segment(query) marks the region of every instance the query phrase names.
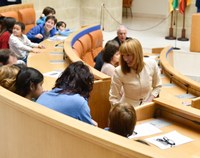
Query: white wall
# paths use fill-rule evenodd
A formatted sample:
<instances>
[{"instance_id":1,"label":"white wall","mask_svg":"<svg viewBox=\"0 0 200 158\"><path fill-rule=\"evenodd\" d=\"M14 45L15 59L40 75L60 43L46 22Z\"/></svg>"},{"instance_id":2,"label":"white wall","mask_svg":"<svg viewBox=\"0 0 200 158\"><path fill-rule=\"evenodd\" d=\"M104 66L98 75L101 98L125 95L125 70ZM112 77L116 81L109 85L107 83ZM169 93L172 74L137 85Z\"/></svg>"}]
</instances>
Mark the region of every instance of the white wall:
<instances>
[{"instance_id":1,"label":"white wall","mask_svg":"<svg viewBox=\"0 0 200 158\"><path fill-rule=\"evenodd\" d=\"M132 8L133 14L138 15L150 16L165 17L168 15L169 6L168 4L168 0L133 0Z\"/></svg>"},{"instance_id":2,"label":"white wall","mask_svg":"<svg viewBox=\"0 0 200 158\"><path fill-rule=\"evenodd\" d=\"M79 28L82 26L93 24L100 24L101 18L101 4L103 4L104 3L107 10L112 16L120 22L122 21L122 0L70 0L56 0L58 1L52 0L22 0L23 3L33 3L36 12L36 16L37 18L41 15L42 11L46 6L50 6L54 8L56 11L56 16L58 20L62 20L66 22L67 23L69 28L74 29L74 30ZM104 29L107 31L111 31L116 30L116 29L118 25L107 13L104 8L104 20L103 18L104 24Z\"/></svg>"}]
</instances>

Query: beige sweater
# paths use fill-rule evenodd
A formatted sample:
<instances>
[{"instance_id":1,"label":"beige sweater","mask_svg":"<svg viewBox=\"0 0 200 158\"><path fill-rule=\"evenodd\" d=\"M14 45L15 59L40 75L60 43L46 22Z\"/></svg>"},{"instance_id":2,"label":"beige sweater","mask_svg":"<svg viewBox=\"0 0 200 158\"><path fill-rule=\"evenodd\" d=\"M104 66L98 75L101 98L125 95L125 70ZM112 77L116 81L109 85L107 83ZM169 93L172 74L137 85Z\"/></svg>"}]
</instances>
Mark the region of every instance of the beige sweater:
<instances>
[{"instance_id":1,"label":"beige sweater","mask_svg":"<svg viewBox=\"0 0 200 158\"><path fill-rule=\"evenodd\" d=\"M129 103L134 106L138 106L141 102L143 103L152 95L156 97L158 96L162 85L162 82L160 76L160 71L155 60L153 59L148 58L144 58L145 65L142 71L141 71L139 75L136 74L134 70L130 70L132 71L126 75L122 73L121 68L119 65L115 70L115 72L112 79L111 86L109 94L109 99L111 103L111 105L115 105L117 103L121 102L125 102ZM122 91L123 88L123 93Z\"/></svg>"}]
</instances>

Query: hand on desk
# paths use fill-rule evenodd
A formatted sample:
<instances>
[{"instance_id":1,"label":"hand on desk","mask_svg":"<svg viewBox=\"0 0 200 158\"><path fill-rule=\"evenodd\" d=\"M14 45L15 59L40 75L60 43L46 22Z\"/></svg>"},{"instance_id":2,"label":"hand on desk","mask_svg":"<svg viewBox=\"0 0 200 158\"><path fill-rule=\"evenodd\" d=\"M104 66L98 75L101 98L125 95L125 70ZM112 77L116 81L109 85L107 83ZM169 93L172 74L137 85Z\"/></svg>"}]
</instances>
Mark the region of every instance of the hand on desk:
<instances>
[{"instance_id":1,"label":"hand on desk","mask_svg":"<svg viewBox=\"0 0 200 158\"><path fill-rule=\"evenodd\" d=\"M39 49L35 48L37 49L33 48L31 52L34 53L40 53Z\"/></svg>"},{"instance_id":2,"label":"hand on desk","mask_svg":"<svg viewBox=\"0 0 200 158\"><path fill-rule=\"evenodd\" d=\"M45 46L40 44L39 43L38 48L43 49L45 48Z\"/></svg>"},{"instance_id":3,"label":"hand on desk","mask_svg":"<svg viewBox=\"0 0 200 158\"><path fill-rule=\"evenodd\" d=\"M93 125L97 127L98 127L98 123L92 119Z\"/></svg>"},{"instance_id":4,"label":"hand on desk","mask_svg":"<svg viewBox=\"0 0 200 158\"><path fill-rule=\"evenodd\" d=\"M35 34L35 38L42 39L43 37L43 35L41 34L37 34L36 36Z\"/></svg>"}]
</instances>

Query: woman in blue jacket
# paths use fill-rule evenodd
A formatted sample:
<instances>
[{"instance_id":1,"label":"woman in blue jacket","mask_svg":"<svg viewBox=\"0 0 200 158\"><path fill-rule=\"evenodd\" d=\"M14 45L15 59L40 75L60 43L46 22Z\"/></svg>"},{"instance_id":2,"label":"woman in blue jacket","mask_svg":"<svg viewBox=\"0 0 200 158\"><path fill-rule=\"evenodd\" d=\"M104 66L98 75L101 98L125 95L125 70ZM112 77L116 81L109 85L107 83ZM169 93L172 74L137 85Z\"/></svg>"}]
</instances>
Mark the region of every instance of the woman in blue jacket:
<instances>
[{"instance_id":1,"label":"woman in blue jacket","mask_svg":"<svg viewBox=\"0 0 200 158\"><path fill-rule=\"evenodd\" d=\"M33 42L35 43L39 43L46 39L55 35L57 31L55 27L54 27L57 22L57 18L56 20L55 16L48 16L46 19L46 20L45 24L41 24L34 27L27 33L27 37Z\"/></svg>"},{"instance_id":2,"label":"woman in blue jacket","mask_svg":"<svg viewBox=\"0 0 200 158\"><path fill-rule=\"evenodd\" d=\"M62 74L56 81L55 86L51 91L45 92L38 98L36 102L45 106L49 108L74 118L93 125L97 125L95 121L92 120L90 113L90 109L88 105L88 101L89 95L93 87L93 84L94 78L88 67L83 63L83 62L79 61L71 64L66 68Z\"/></svg>"}]
</instances>

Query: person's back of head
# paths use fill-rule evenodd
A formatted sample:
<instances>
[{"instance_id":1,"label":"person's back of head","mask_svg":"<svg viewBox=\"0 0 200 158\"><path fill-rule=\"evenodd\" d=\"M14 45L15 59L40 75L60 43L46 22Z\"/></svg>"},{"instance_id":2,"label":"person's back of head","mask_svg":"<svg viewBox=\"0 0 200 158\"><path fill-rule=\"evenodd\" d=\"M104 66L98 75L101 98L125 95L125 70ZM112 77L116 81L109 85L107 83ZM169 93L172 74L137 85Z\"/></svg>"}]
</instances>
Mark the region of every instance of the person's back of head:
<instances>
[{"instance_id":1,"label":"person's back of head","mask_svg":"<svg viewBox=\"0 0 200 158\"><path fill-rule=\"evenodd\" d=\"M92 73L90 71L88 66L86 65L81 61L77 61L77 62L72 63L66 68L62 74L56 81L54 89L55 88L61 88L62 90L61 94L62 93L75 94L79 94L83 97L88 99L89 98L89 94L91 91L93 87L94 77Z\"/></svg>"},{"instance_id":2,"label":"person's back of head","mask_svg":"<svg viewBox=\"0 0 200 158\"><path fill-rule=\"evenodd\" d=\"M5 24L4 19L6 17L2 16L0 18L0 35L1 35L5 28Z\"/></svg>"},{"instance_id":3,"label":"person's back of head","mask_svg":"<svg viewBox=\"0 0 200 158\"><path fill-rule=\"evenodd\" d=\"M0 69L0 86L1 86L13 92L15 91L15 87L16 77L19 72L20 68L14 65L3 65L5 66L1 66Z\"/></svg>"},{"instance_id":4,"label":"person's back of head","mask_svg":"<svg viewBox=\"0 0 200 158\"><path fill-rule=\"evenodd\" d=\"M109 131L120 135L126 137L130 136L133 132L136 122L136 113L134 107L129 104L125 103L119 103L121 104L117 104L110 110L109 115Z\"/></svg>"},{"instance_id":5,"label":"person's back of head","mask_svg":"<svg viewBox=\"0 0 200 158\"><path fill-rule=\"evenodd\" d=\"M44 14L44 16L52 15L56 14L56 12L54 8L48 6L44 8L42 14Z\"/></svg>"},{"instance_id":6,"label":"person's back of head","mask_svg":"<svg viewBox=\"0 0 200 158\"><path fill-rule=\"evenodd\" d=\"M25 67L23 68L22 68L16 78L16 89L15 93L16 93L21 96L25 97L31 100L32 98L37 99L42 92L43 90L42 88L40 92L38 93L40 94L35 95L35 91L37 90L38 86L38 84L42 84L40 86L42 85L43 81L44 78L42 73L37 70L37 69L29 67ZM30 99L29 97L30 95Z\"/></svg>"},{"instance_id":7,"label":"person's back of head","mask_svg":"<svg viewBox=\"0 0 200 158\"><path fill-rule=\"evenodd\" d=\"M17 64L18 61L16 55L8 49L0 49L0 65L4 65L11 64L9 65Z\"/></svg>"},{"instance_id":8,"label":"person's back of head","mask_svg":"<svg viewBox=\"0 0 200 158\"><path fill-rule=\"evenodd\" d=\"M4 19L6 28L8 32L9 31L11 34L12 32L12 30L14 25L16 21L16 19L12 17L5 17Z\"/></svg>"}]
</instances>

